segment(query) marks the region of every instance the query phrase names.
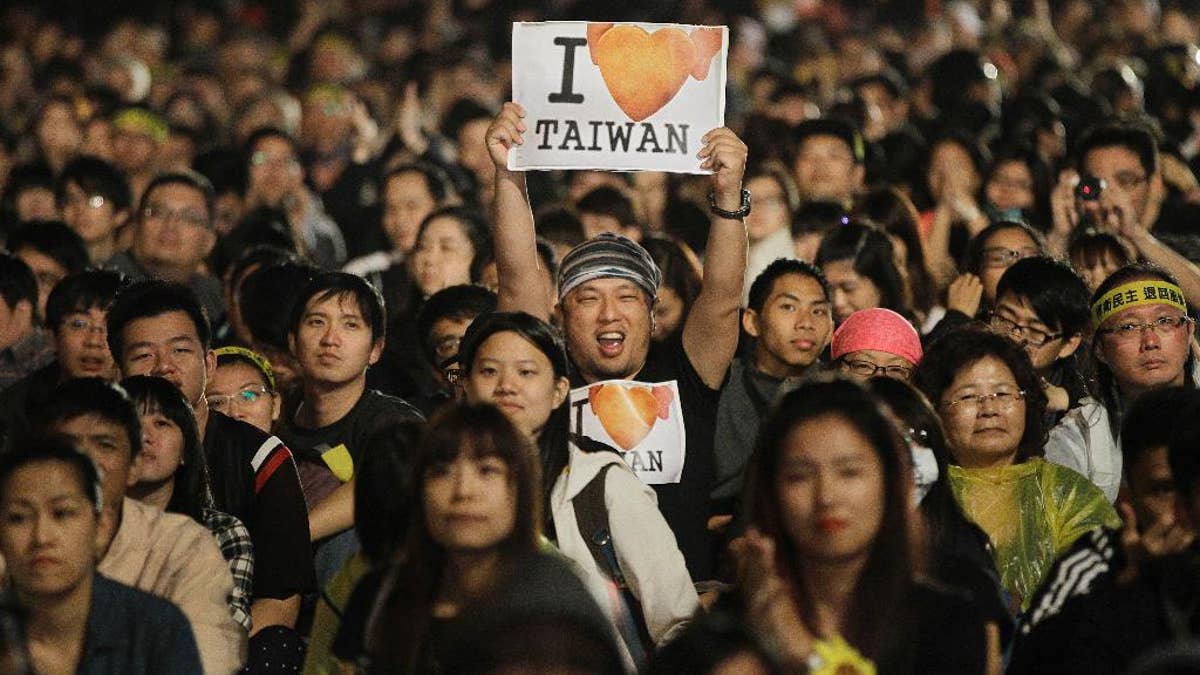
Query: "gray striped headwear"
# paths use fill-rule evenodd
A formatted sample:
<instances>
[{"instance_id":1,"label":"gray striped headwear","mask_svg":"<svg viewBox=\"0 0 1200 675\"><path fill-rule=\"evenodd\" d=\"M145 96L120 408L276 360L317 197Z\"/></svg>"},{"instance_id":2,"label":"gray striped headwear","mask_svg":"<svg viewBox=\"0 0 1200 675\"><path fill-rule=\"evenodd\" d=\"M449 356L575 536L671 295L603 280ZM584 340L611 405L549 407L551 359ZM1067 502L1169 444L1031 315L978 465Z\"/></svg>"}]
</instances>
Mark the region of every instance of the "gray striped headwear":
<instances>
[{"instance_id":1,"label":"gray striped headwear","mask_svg":"<svg viewBox=\"0 0 1200 675\"><path fill-rule=\"evenodd\" d=\"M631 281L645 291L651 299L656 298L661 278L661 272L649 253L639 244L623 236L610 233L604 233L575 247L564 257L560 266L558 280L558 293L560 301L572 290L583 283L600 278L617 278Z\"/></svg>"}]
</instances>

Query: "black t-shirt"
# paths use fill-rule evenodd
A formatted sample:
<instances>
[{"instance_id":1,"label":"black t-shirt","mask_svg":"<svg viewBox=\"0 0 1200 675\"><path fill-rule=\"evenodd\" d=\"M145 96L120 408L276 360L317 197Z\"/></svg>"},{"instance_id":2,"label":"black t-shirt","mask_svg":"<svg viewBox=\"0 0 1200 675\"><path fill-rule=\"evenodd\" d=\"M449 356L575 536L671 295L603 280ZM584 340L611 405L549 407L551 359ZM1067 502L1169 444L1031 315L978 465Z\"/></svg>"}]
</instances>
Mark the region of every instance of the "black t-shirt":
<instances>
[{"instance_id":1,"label":"black t-shirt","mask_svg":"<svg viewBox=\"0 0 1200 675\"><path fill-rule=\"evenodd\" d=\"M290 447L296 449L297 456L307 461L322 462L322 456L329 452L340 453L342 446L355 467L364 453L369 439L378 429L405 421L420 421L424 419L419 410L404 400L375 390L367 389L349 413L330 425L314 429L305 428L296 424L293 415L289 415L280 430L280 434ZM348 476L338 475L344 480L348 480Z\"/></svg>"},{"instance_id":2,"label":"black t-shirt","mask_svg":"<svg viewBox=\"0 0 1200 675\"><path fill-rule=\"evenodd\" d=\"M254 544L255 564L253 591L255 598L286 598L294 594L315 591L316 585L306 506L292 453L280 439L246 423L210 410L204 438L204 449L216 508L243 520Z\"/></svg>"},{"instance_id":3,"label":"black t-shirt","mask_svg":"<svg viewBox=\"0 0 1200 675\"><path fill-rule=\"evenodd\" d=\"M686 456L679 483L651 485L656 493L659 508L675 536L680 550L685 558L690 575L694 581L710 580L715 576L711 534L706 527L709 514L709 496L715 481L714 439L719 390L709 388L692 365L680 339L652 347L643 368L632 380L648 383L677 381L685 428ZM587 385L572 363L570 380L573 389Z\"/></svg>"}]
</instances>

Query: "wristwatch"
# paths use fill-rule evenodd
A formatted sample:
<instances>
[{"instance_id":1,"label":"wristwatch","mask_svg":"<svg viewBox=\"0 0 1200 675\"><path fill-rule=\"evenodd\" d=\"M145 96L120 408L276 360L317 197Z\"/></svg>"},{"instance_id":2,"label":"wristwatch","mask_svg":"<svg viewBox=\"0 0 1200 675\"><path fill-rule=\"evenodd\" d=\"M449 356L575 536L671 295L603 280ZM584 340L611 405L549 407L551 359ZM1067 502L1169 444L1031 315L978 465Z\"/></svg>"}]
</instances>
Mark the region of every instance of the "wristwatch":
<instances>
[{"instance_id":1,"label":"wristwatch","mask_svg":"<svg viewBox=\"0 0 1200 675\"><path fill-rule=\"evenodd\" d=\"M715 191L710 191L708 195L708 199L710 211L715 215L722 218L739 220L744 218L751 213L751 194L747 189L742 189L741 194L741 204L739 209L735 211L729 211L722 209L717 205L716 200Z\"/></svg>"}]
</instances>

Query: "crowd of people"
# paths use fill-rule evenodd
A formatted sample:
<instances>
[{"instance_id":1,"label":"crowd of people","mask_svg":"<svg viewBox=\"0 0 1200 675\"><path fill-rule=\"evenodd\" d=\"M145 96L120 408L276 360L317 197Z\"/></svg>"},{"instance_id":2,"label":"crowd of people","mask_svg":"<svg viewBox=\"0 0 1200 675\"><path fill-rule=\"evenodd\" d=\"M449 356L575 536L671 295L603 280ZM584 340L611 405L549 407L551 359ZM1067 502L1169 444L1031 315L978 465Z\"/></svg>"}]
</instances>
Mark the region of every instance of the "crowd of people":
<instances>
[{"instance_id":1,"label":"crowd of people","mask_svg":"<svg viewBox=\"0 0 1200 675\"><path fill-rule=\"evenodd\" d=\"M595 3L484 0L191 2L55 8L43 3L5 3L0 19L0 673L418 673L423 674L1200 673L1200 339L1200 5L1186 0L1081 0L617 3L602 17ZM507 156L530 137L523 106L511 99L511 22L537 20L618 20L728 26L725 127L703 131L695 174L510 171Z\"/></svg>"}]
</instances>

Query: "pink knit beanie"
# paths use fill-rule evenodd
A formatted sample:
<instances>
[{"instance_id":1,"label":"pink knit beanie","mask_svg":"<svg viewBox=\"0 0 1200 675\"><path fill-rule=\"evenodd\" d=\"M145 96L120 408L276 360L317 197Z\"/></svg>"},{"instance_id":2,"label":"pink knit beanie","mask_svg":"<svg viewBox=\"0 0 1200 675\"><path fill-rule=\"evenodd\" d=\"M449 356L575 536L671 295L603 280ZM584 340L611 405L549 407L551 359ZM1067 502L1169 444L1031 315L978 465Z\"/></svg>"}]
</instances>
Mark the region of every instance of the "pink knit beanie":
<instances>
[{"instance_id":1,"label":"pink knit beanie","mask_svg":"<svg viewBox=\"0 0 1200 675\"><path fill-rule=\"evenodd\" d=\"M846 354L862 350L874 350L896 355L910 362L915 366L919 363L923 355L920 337L910 322L894 311L883 308L871 308L858 311L850 315L834 333L831 346L831 355L835 360Z\"/></svg>"}]
</instances>

